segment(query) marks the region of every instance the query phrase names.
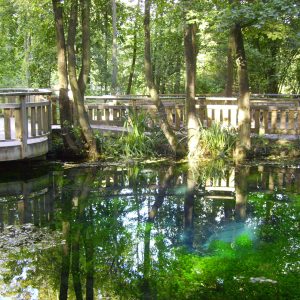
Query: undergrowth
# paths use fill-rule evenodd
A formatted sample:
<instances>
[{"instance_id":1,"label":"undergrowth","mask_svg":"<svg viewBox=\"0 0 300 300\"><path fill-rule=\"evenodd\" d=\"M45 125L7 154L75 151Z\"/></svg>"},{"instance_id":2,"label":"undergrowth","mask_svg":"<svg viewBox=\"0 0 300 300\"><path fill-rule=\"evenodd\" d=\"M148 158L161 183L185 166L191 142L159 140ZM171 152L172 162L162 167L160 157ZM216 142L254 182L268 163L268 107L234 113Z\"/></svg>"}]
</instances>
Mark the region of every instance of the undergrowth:
<instances>
[{"instance_id":1,"label":"undergrowth","mask_svg":"<svg viewBox=\"0 0 300 300\"><path fill-rule=\"evenodd\" d=\"M168 146L165 146L167 143L163 134L160 129L146 112L137 112L133 110L130 110L124 122L124 127L125 131L121 137L104 137L100 135L97 136L98 143L104 156L109 157L115 157L138 158L158 156L162 154L168 154Z\"/></svg>"},{"instance_id":2,"label":"undergrowth","mask_svg":"<svg viewBox=\"0 0 300 300\"><path fill-rule=\"evenodd\" d=\"M232 155L232 151L234 150L237 139L237 135L236 130L228 127L223 126L218 123L213 123L211 127L206 129L202 128L200 130L200 137L198 146L199 152L199 156L205 157L209 156L210 158L223 157L228 157Z\"/></svg>"}]
</instances>

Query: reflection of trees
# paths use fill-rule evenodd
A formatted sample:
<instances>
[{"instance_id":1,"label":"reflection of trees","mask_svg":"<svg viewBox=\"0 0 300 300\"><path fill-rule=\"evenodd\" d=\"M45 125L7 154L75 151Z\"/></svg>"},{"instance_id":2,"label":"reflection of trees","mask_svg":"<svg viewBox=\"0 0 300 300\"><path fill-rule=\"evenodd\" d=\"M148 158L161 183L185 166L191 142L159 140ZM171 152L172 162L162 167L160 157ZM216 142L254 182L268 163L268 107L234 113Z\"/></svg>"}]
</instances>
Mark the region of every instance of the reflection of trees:
<instances>
[{"instance_id":1,"label":"reflection of trees","mask_svg":"<svg viewBox=\"0 0 300 300\"><path fill-rule=\"evenodd\" d=\"M197 179L198 179L192 169L192 166L189 165L187 172L187 186L185 195L184 206L184 242L188 249L192 249L193 247L194 224L194 210L195 194L195 190L197 183Z\"/></svg>"},{"instance_id":2,"label":"reflection of trees","mask_svg":"<svg viewBox=\"0 0 300 300\"><path fill-rule=\"evenodd\" d=\"M60 185L57 205L60 209L55 214L57 228L61 227L65 243L58 249L52 249L36 256L32 260L36 267L29 284L36 286L41 283L38 278L42 278L51 288L59 290L61 299L93 299L95 291L101 293L101 297L129 299L224 299L254 297L261 298L265 295L270 295L274 298L286 295L291 299L299 294L293 286L299 281L296 276L296 264L299 246L296 239L299 235L297 224L297 209L290 206L284 200L278 201L270 194L265 198L248 196L246 217L245 210L247 191L245 181L248 170L239 169L236 173L237 203L230 199L205 199L204 185L195 179L200 175L189 171L182 176L183 171L162 168L158 171L140 172L139 168L134 171L115 175L110 170L107 190L103 184L106 180L102 170L88 169L71 169L66 171ZM206 248L202 247L207 237L206 228L221 229L236 221L257 222L258 240L253 241L246 236L238 236L230 242L216 240ZM249 279L263 277L279 282L275 285L267 282L252 284ZM10 269L21 267L14 263ZM143 261L138 259L143 252ZM201 173L200 179L207 179ZM116 185L116 190L111 189Z\"/></svg>"},{"instance_id":3,"label":"reflection of trees","mask_svg":"<svg viewBox=\"0 0 300 300\"><path fill-rule=\"evenodd\" d=\"M93 245L93 227L91 223L92 219L92 209L89 207L88 198L93 183L95 179L95 169L87 169L85 173L77 169L70 171L69 179L76 189L71 191L69 186L62 186L62 231L65 242L62 246L62 263L61 270L60 293L60 299L68 299L68 288L70 269L70 265L76 299L83 299L81 272L80 268L81 242L83 242L85 251L86 263L86 299L93 299L94 272L93 267L94 252ZM75 206L75 217L73 222L72 202Z\"/></svg>"},{"instance_id":4,"label":"reflection of trees","mask_svg":"<svg viewBox=\"0 0 300 300\"><path fill-rule=\"evenodd\" d=\"M235 212L236 220L239 221L245 220L246 216L246 207L248 191L247 184L247 177L249 174L249 168L244 166L242 167L238 166L237 169L235 178L236 200Z\"/></svg>"},{"instance_id":5,"label":"reflection of trees","mask_svg":"<svg viewBox=\"0 0 300 300\"><path fill-rule=\"evenodd\" d=\"M148 214L148 218L145 225L144 240L144 253L143 274L143 278L142 291L143 299L151 299L155 298L154 294L152 290L150 282L151 264L151 260L150 256L151 256L150 250L151 232L154 222L156 216L165 199L166 191L170 184L171 180L173 176L173 169L171 166L167 171L162 181L159 186L157 195L155 197L155 201L152 206Z\"/></svg>"}]
</instances>

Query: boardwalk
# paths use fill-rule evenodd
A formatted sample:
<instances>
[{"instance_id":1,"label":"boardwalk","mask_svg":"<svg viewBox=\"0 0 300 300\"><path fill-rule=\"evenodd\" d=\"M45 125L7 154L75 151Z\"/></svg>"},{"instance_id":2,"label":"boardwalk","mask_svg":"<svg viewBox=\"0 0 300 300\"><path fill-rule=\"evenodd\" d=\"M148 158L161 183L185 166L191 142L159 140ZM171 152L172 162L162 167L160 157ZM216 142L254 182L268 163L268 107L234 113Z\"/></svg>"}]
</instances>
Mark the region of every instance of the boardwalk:
<instances>
[{"instance_id":1,"label":"boardwalk","mask_svg":"<svg viewBox=\"0 0 300 300\"><path fill-rule=\"evenodd\" d=\"M52 97L51 104L49 100L51 94L50 90L0 91L0 161L15 160L40 156L48 153L48 140L52 129L59 129L59 108L56 97ZM250 111L251 119L251 134L256 135L262 135L271 139L298 139L300 132L300 110L298 97L287 97L282 94L272 97L252 97ZM123 127L124 122L132 112L149 115L152 120L156 118L156 108L149 97L145 96L88 96L86 100L86 108L92 128L97 131L122 134L128 130ZM238 126L238 113L237 98L213 97L200 96L196 100L196 112L204 128L210 127L213 123L217 123L234 128ZM162 99L166 113L166 118L174 130L184 130L186 121L185 116L185 99L183 95L162 95ZM153 126L153 120L148 124Z\"/></svg>"},{"instance_id":2,"label":"boardwalk","mask_svg":"<svg viewBox=\"0 0 300 300\"><path fill-rule=\"evenodd\" d=\"M28 90L2 91L0 89L0 161L18 160L28 158L32 158L44 155L48 152L48 141L51 130L51 117L50 102L47 98L52 92L47 90L42 91Z\"/></svg>"}]
</instances>

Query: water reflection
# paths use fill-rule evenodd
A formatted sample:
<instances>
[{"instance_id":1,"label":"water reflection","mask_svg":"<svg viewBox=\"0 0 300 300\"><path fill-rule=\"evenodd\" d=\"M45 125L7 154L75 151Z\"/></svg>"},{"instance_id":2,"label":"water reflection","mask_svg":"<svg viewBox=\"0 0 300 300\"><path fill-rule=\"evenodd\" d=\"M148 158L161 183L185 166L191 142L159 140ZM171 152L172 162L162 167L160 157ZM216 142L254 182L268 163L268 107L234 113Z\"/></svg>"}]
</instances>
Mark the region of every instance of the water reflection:
<instances>
[{"instance_id":1,"label":"water reflection","mask_svg":"<svg viewBox=\"0 0 300 300\"><path fill-rule=\"evenodd\" d=\"M240 297L272 299L276 297L294 299L300 298L296 287L299 282L299 193L300 169L293 167L255 166L216 168L211 166L194 169L184 166L173 165L156 168L73 168L56 171L46 171L35 178L0 182L0 224L3 237L0 241L0 287L0 295L24 299L56 299L58 294L60 299L97 299L110 298L115 299L232 299ZM36 230L37 244L48 235L37 235L41 227L49 227L48 236L56 232L62 233L51 246L26 249L26 243L20 244L21 251L14 251L3 240L13 233L13 228L19 226L29 237L34 231L27 232L24 223L34 223Z\"/></svg>"}]
</instances>

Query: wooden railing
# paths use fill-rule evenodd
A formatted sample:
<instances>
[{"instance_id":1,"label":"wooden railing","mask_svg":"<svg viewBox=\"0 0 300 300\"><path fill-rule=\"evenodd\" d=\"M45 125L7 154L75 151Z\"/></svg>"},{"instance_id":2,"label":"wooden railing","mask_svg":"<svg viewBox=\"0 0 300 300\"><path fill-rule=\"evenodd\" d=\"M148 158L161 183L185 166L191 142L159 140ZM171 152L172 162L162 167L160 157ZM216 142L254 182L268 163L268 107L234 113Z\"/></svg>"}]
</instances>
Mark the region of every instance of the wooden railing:
<instances>
[{"instance_id":1,"label":"wooden railing","mask_svg":"<svg viewBox=\"0 0 300 300\"><path fill-rule=\"evenodd\" d=\"M43 145L42 150L30 145L39 143L43 143L48 140L48 136L51 131L51 117L50 102L47 98L51 95L51 91L45 90L41 90L37 91L33 90L25 91L27 90L0 90L0 161L6 160L19 159L41 155L41 153L45 154L45 149L46 147L48 152L48 146ZM15 147L9 150L7 148Z\"/></svg>"},{"instance_id":2,"label":"wooden railing","mask_svg":"<svg viewBox=\"0 0 300 300\"><path fill-rule=\"evenodd\" d=\"M300 118L299 105L300 99L299 95L267 95L252 95L251 100L250 112L251 118L251 132L259 134L300 134ZM141 95L137 96L87 96L85 100L87 109L91 124L94 125L122 126L130 110L141 111L147 112L154 118L156 114L156 109L149 97ZM238 124L238 109L236 97L219 97L197 96L196 111L203 127L210 127L213 122L217 122L231 127L236 128ZM185 112L184 95L160 95L164 105L169 123L177 130L184 126L185 122ZM53 116L55 117L58 111L57 106L53 106ZM57 117L53 123L58 123Z\"/></svg>"}]
</instances>

